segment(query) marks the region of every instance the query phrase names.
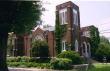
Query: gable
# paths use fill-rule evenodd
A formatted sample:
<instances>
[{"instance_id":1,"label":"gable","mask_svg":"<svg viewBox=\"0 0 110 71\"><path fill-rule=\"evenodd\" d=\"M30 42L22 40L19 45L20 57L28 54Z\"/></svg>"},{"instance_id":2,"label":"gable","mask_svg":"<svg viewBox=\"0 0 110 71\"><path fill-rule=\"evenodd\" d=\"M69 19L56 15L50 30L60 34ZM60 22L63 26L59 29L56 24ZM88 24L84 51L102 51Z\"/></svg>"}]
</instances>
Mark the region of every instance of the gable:
<instances>
[{"instance_id":1,"label":"gable","mask_svg":"<svg viewBox=\"0 0 110 71\"><path fill-rule=\"evenodd\" d=\"M43 36L44 31L40 28L39 27L34 31L32 33L32 40L40 40L38 39L43 40L44 38L44 34Z\"/></svg>"}]
</instances>

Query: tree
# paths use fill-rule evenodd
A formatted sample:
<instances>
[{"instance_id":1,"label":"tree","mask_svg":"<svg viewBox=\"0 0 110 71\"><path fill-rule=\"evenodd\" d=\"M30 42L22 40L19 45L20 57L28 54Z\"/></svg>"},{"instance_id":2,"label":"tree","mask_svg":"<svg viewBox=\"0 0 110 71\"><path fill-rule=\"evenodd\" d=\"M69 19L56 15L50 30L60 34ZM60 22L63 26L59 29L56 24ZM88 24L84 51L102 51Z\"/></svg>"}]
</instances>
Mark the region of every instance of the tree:
<instances>
[{"instance_id":1,"label":"tree","mask_svg":"<svg viewBox=\"0 0 110 71\"><path fill-rule=\"evenodd\" d=\"M107 44L110 44L109 40L104 36L101 36L100 38L100 42L103 42Z\"/></svg>"},{"instance_id":2,"label":"tree","mask_svg":"<svg viewBox=\"0 0 110 71\"><path fill-rule=\"evenodd\" d=\"M96 26L91 26L90 29L90 39L91 49L91 53L94 58L95 54L95 53L97 49L100 42L100 38L98 28L94 27Z\"/></svg>"},{"instance_id":3,"label":"tree","mask_svg":"<svg viewBox=\"0 0 110 71\"><path fill-rule=\"evenodd\" d=\"M38 1L1 1L0 4L0 71L8 71L7 64L6 65L6 60L7 44L8 34L9 32L13 32L17 34L26 33L30 31L36 24L36 21L40 20L41 11L40 10L40 4L39 6Z\"/></svg>"},{"instance_id":4,"label":"tree","mask_svg":"<svg viewBox=\"0 0 110 71\"><path fill-rule=\"evenodd\" d=\"M99 44L99 48L95 51L97 52L95 52L96 56L95 58L100 61L103 61L103 57L106 57L108 61L109 59L110 61L110 45L107 43L102 42Z\"/></svg>"},{"instance_id":5,"label":"tree","mask_svg":"<svg viewBox=\"0 0 110 71\"><path fill-rule=\"evenodd\" d=\"M49 57L49 49L47 48L49 48L47 43L46 42L46 41L37 40L32 43L31 56L34 57L42 57L40 58L45 57Z\"/></svg>"},{"instance_id":6,"label":"tree","mask_svg":"<svg viewBox=\"0 0 110 71\"><path fill-rule=\"evenodd\" d=\"M61 32L61 27L59 19L59 13L60 12L56 11L56 18L55 31L55 36L56 40L55 38L56 42L56 54L62 53L61 52L61 40L62 32L61 34L62 30Z\"/></svg>"},{"instance_id":7,"label":"tree","mask_svg":"<svg viewBox=\"0 0 110 71\"><path fill-rule=\"evenodd\" d=\"M100 39L100 43L98 48L95 53L96 57L94 58L100 61L102 61L104 56L105 57L109 60L110 60L110 43L108 39L104 36L101 36Z\"/></svg>"}]
</instances>

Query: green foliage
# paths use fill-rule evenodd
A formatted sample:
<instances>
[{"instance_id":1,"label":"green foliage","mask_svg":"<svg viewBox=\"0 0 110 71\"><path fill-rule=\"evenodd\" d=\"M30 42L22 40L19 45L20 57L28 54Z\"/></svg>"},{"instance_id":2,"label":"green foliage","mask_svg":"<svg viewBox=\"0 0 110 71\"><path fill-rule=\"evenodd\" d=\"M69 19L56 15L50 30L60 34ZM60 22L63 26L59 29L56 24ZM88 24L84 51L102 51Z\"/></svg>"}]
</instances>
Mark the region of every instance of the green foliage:
<instances>
[{"instance_id":1,"label":"green foliage","mask_svg":"<svg viewBox=\"0 0 110 71\"><path fill-rule=\"evenodd\" d=\"M9 68L10 67L20 67L24 68L23 67L28 68L31 67L40 68L44 69L42 68L48 68L49 69L51 67L49 63L40 63L28 62L7 62Z\"/></svg>"},{"instance_id":2,"label":"green foliage","mask_svg":"<svg viewBox=\"0 0 110 71\"><path fill-rule=\"evenodd\" d=\"M61 32L61 27L59 19L59 12L57 10L56 14L56 18L55 31L55 36L56 40L55 38L56 42L56 54L62 53L61 52L61 41L62 33L61 35L62 30Z\"/></svg>"},{"instance_id":3,"label":"green foliage","mask_svg":"<svg viewBox=\"0 0 110 71\"><path fill-rule=\"evenodd\" d=\"M40 10L40 5L38 4L38 0L37 2L35 1L1 1L0 4L0 24L1 22L0 27L0 45L1 43L0 48L0 71L8 71L8 69L6 63L6 59L7 45L8 33L10 32L14 32L15 34L28 33L36 26L36 21L40 20L41 11Z\"/></svg>"},{"instance_id":4,"label":"green foliage","mask_svg":"<svg viewBox=\"0 0 110 71\"><path fill-rule=\"evenodd\" d=\"M29 62L30 58L31 57L22 56L24 57L17 56L19 57L7 57L7 62Z\"/></svg>"},{"instance_id":5,"label":"green foliage","mask_svg":"<svg viewBox=\"0 0 110 71\"><path fill-rule=\"evenodd\" d=\"M19 57L7 57L7 62L29 62L42 63L49 63L51 58L43 58L31 57L22 56L24 57L17 56Z\"/></svg>"},{"instance_id":6,"label":"green foliage","mask_svg":"<svg viewBox=\"0 0 110 71\"><path fill-rule=\"evenodd\" d=\"M103 61L103 58L106 57L109 62L110 60L110 55L109 57L110 53L110 43L108 39L106 37L102 36L100 38L100 42L99 46L96 51L95 54L95 59L99 61Z\"/></svg>"},{"instance_id":7,"label":"green foliage","mask_svg":"<svg viewBox=\"0 0 110 71\"><path fill-rule=\"evenodd\" d=\"M100 61L103 61L103 57L106 57L108 61L109 59L110 61L110 45L106 43L101 43L100 42L99 47L96 51L96 59Z\"/></svg>"},{"instance_id":8,"label":"green foliage","mask_svg":"<svg viewBox=\"0 0 110 71\"><path fill-rule=\"evenodd\" d=\"M32 57L49 57L49 52L48 43L47 45L46 41L37 40L32 43L31 54Z\"/></svg>"},{"instance_id":9,"label":"green foliage","mask_svg":"<svg viewBox=\"0 0 110 71\"><path fill-rule=\"evenodd\" d=\"M35 25L36 27L36 21L40 20L41 11L40 10L40 6L37 2L35 5L35 1L9 1L7 2L3 1L1 2L0 3L0 11L1 9L0 14L0 22L3 24L0 24L0 31L3 32L9 32L14 31L12 32L18 33L29 32Z\"/></svg>"},{"instance_id":10,"label":"green foliage","mask_svg":"<svg viewBox=\"0 0 110 71\"><path fill-rule=\"evenodd\" d=\"M90 40L91 48L91 52L92 56L95 56L95 53L97 49L100 42L100 38L98 28L95 27L95 26L91 26L93 27L90 27Z\"/></svg>"},{"instance_id":11,"label":"green foliage","mask_svg":"<svg viewBox=\"0 0 110 71\"><path fill-rule=\"evenodd\" d=\"M18 67L20 64L16 62L12 62L7 64L9 65L7 66L12 67Z\"/></svg>"},{"instance_id":12,"label":"green foliage","mask_svg":"<svg viewBox=\"0 0 110 71\"><path fill-rule=\"evenodd\" d=\"M104 36L101 36L100 39L101 44L102 42L108 44L110 44L109 40Z\"/></svg>"},{"instance_id":13,"label":"green foliage","mask_svg":"<svg viewBox=\"0 0 110 71\"><path fill-rule=\"evenodd\" d=\"M29 67L27 68L31 67L44 68L50 68L51 67L49 63L50 62L50 58L44 58L40 59L42 58L30 57L25 57L27 56L22 57L18 56L19 57L7 57L7 62L9 67Z\"/></svg>"},{"instance_id":14,"label":"green foliage","mask_svg":"<svg viewBox=\"0 0 110 71\"><path fill-rule=\"evenodd\" d=\"M30 62L43 63L49 63L51 58L41 58L31 57L29 61Z\"/></svg>"},{"instance_id":15,"label":"green foliage","mask_svg":"<svg viewBox=\"0 0 110 71\"><path fill-rule=\"evenodd\" d=\"M66 70L71 69L71 67L72 61L70 59L64 58L55 58L51 60L50 63L53 69Z\"/></svg>"},{"instance_id":16,"label":"green foliage","mask_svg":"<svg viewBox=\"0 0 110 71\"><path fill-rule=\"evenodd\" d=\"M82 64L84 61L83 60L77 52L73 51L64 51L56 56L59 58L67 58L72 60L72 64Z\"/></svg>"},{"instance_id":17,"label":"green foliage","mask_svg":"<svg viewBox=\"0 0 110 71\"><path fill-rule=\"evenodd\" d=\"M7 62L17 62L18 61L17 58L13 57L7 57Z\"/></svg>"},{"instance_id":18,"label":"green foliage","mask_svg":"<svg viewBox=\"0 0 110 71\"><path fill-rule=\"evenodd\" d=\"M65 23L64 25L60 25L61 29L61 37L63 37L64 36L66 31L67 31L67 26L66 28L67 25Z\"/></svg>"}]
</instances>

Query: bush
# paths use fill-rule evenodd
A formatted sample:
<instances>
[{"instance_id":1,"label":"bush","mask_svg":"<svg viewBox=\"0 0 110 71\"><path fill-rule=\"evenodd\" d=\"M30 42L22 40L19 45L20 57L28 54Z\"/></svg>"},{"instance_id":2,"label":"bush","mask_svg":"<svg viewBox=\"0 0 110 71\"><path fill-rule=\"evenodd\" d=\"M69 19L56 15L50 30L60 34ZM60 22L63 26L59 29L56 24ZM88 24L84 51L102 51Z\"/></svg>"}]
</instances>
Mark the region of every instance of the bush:
<instances>
[{"instance_id":1,"label":"bush","mask_svg":"<svg viewBox=\"0 0 110 71\"><path fill-rule=\"evenodd\" d=\"M70 59L64 58L54 58L56 59L52 59L50 62L51 68L56 69L63 70L61 69L66 70L67 70L72 68L71 63L72 65L72 61Z\"/></svg>"},{"instance_id":2,"label":"bush","mask_svg":"<svg viewBox=\"0 0 110 71\"><path fill-rule=\"evenodd\" d=\"M20 58L20 62L29 62L31 58L29 57L24 56L22 57L18 57Z\"/></svg>"},{"instance_id":3,"label":"bush","mask_svg":"<svg viewBox=\"0 0 110 71\"><path fill-rule=\"evenodd\" d=\"M8 63L8 67L19 67L20 65L20 63L16 62L8 62L7 65Z\"/></svg>"},{"instance_id":4,"label":"bush","mask_svg":"<svg viewBox=\"0 0 110 71\"><path fill-rule=\"evenodd\" d=\"M48 45L45 41L37 40L32 43L31 56L34 57L49 57L49 52Z\"/></svg>"},{"instance_id":5,"label":"bush","mask_svg":"<svg viewBox=\"0 0 110 71\"><path fill-rule=\"evenodd\" d=\"M7 57L7 63L9 67L31 67L44 68L50 68L50 63L49 63L51 58L44 58L30 57L22 56L24 57L17 56L19 57Z\"/></svg>"},{"instance_id":6,"label":"bush","mask_svg":"<svg viewBox=\"0 0 110 71\"><path fill-rule=\"evenodd\" d=\"M29 61L30 62L43 63L49 63L51 58L41 58L31 57Z\"/></svg>"},{"instance_id":7,"label":"bush","mask_svg":"<svg viewBox=\"0 0 110 71\"><path fill-rule=\"evenodd\" d=\"M7 62L17 62L15 58L16 57L7 57Z\"/></svg>"},{"instance_id":8,"label":"bush","mask_svg":"<svg viewBox=\"0 0 110 71\"><path fill-rule=\"evenodd\" d=\"M21 61L21 57L19 56L17 57L7 57L7 62L20 62Z\"/></svg>"},{"instance_id":9,"label":"bush","mask_svg":"<svg viewBox=\"0 0 110 71\"><path fill-rule=\"evenodd\" d=\"M44 68L50 68L50 64L48 63L40 63L28 62L7 62L9 68L10 67L26 67L24 68L29 67L27 68L31 67Z\"/></svg>"},{"instance_id":10,"label":"bush","mask_svg":"<svg viewBox=\"0 0 110 71\"><path fill-rule=\"evenodd\" d=\"M22 56L24 57L17 56L19 57L7 57L7 62L30 62L43 63L49 63L51 58L43 58L31 57Z\"/></svg>"},{"instance_id":11,"label":"bush","mask_svg":"<svg viewBox=\"0 0 110 71\"><path fill-rule=\"evenodd\" d=\"M82 64L84 61L83 60L77 52L71 51L65 51L57 55L58 58L67 58L72 60L72 64Z\"/></svg>"},{"instance_id":12,"label":"bush","mask_svg":"<svg viewBox=\"0 0 110 71\"><path fill-rule=\"evenodd\" d=\"M24 57L17 56L19 57L7 57L7 62L29 62L30 61L30 57L22 56Z\"/></svg>"}]
</instances>

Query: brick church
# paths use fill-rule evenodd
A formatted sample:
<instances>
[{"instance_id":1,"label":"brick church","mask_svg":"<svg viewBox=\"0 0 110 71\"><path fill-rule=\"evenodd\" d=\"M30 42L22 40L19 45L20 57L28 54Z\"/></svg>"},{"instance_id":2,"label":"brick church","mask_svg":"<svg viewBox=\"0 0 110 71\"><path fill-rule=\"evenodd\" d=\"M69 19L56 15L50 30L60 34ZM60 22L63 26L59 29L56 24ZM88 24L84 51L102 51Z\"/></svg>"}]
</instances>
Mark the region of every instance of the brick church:
<instances>
[{"instance_id":1,"label":"brick church","mask_svg":"<svg viewBox=\"0 0 110 71\"><path fill-rule=\"evenodd\" d=\"M79 7L70 1L65 3L64 3L56 6L56 15L58 14L61 26L65 25L64 28L66 28L66 32L65 30L63 37L62 38L61 44L62 42L62 48L61 46L62 51L71 50L73 50L79 53L81 54L79 55L86 57L90 57L91 53L90 49L91 47L89 41L90 43L90 33L89 29L91 26L84 27L80 28L80 14ZM38 39L42 40L46 40L48 44L49 48L49 51L50 57L55 57L56 53L55 52L55 33L54 35L55 31L55 27L51 26L47 26L42 28L40 27L36 27L38 28L31 33L33 34L28 35L26 34L22 36L16 36L15 42L14 46L16 51L18 51L22 49L24 51L23 55L26 56L30 56L31 41L34 40L38 40Z\"/></svg>"}]
</instances>

